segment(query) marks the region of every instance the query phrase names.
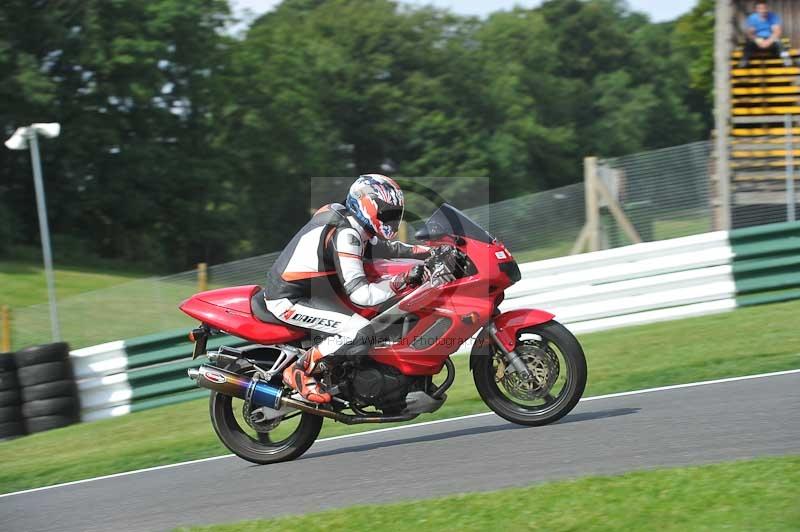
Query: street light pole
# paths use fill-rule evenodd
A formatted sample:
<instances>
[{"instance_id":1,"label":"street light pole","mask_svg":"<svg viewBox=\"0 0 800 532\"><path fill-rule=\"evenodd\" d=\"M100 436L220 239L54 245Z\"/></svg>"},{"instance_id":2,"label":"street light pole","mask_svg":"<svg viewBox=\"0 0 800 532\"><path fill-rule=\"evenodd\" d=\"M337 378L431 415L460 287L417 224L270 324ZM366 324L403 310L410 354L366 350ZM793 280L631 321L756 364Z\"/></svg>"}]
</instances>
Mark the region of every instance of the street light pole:
<instances>
[{"instance_id":1,"label":"street light pole","mask_svg":"<svg viewBox=\"0 0 800 532\"><path fill-rule=\"evenodd\" d=\"M47 123L43 124L37 123L27 127L17 129L12 137L6 141L5 145L11 150L22 150L29 146L31 157L38 214L46 280L48 293L52 339L53 342L59 342L61 338L57 309L51 247L43 181L38 140L39 132L46 137L53 138L58 136L60 132L60 125L56 123Z\"/></svg>"},{"instance_id":2,"label":"street light pole","mask_svg":"<svg viewBox=\"0 0 800 532\"><path fill-rule=\"evenodd\" d=\"M34 128L29 128L27 133L30 148L38 215L48 294L52 337L53 343L61 340L60 330L57 309L51 248L45 198L38 142L38 136Z\"/></svg>"}]
</instances>

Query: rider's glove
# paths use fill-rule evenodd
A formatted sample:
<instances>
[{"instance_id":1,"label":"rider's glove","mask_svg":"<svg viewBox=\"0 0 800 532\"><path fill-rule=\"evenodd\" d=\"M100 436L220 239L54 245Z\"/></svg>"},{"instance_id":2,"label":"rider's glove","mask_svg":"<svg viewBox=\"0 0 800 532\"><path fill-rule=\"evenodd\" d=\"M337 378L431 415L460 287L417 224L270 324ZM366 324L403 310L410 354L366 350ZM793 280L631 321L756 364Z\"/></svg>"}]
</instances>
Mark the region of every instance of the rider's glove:
<instances>
[{"instance_id":1,"label":"rider's glove","mask_svg":"<svg viewBox=\"0 0 800 532\"><path fill-rule=\"evenodd\" d=\"M423 265L416 265L403 274L399 274L393 277L391 281L391 289L397 294L410 287L416 287L424 283L427 279L427 273Z\"/></svg>"},{"instance_id":2,"label":"rider's glove","mask_svg":"<svg viewBox=\"0 0 800 532\"><path fill-rule=\"evenodd\" d=\"M416 287L424 283L427 279L427 273L423 265L420 264L413 267L405 273L405 280L408 286Z\"/></svg>"}]
</instances>

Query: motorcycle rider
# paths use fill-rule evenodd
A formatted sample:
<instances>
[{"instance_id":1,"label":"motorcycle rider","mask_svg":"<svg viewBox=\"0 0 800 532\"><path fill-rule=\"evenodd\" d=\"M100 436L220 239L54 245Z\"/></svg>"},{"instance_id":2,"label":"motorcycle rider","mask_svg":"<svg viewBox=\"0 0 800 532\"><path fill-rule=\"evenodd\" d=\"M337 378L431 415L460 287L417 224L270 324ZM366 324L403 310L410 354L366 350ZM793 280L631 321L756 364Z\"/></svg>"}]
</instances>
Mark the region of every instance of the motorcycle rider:
<instances>
[{"instance_id":1,"label":"motorcycle rider","mask_svg":"<svg viewBox=\"0 0 800 532\"><path fill-rule=\"evenodd\" d=\"M359 357L367 354L374 332L369 322L342 302L345 296L356 306L373 306L381 304L424 282L426 273L420 264L392 278L370 283L365 276L363 261L367 258L426 258L430 251L426 246L408 245L395 240L404 211L403 192L394 180L381 174L366 174L358 177L350 188L344 205L334 204L323 206L293 238L270 269L264 294L267 309L282 322L321 334L325 337L284 371L282 380L306 399L316 403L329 403L332 395L314 378L326 364L331 364L334 357Z\"/></svg>"}]
</instances>

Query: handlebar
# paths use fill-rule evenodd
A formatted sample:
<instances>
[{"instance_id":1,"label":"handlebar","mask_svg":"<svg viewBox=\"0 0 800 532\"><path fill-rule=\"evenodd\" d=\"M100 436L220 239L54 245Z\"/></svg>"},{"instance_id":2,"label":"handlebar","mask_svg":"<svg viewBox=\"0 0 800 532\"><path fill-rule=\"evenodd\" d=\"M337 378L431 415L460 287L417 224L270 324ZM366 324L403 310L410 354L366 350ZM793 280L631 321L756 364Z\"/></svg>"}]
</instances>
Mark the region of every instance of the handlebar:
<instances>
[{"instance_id":1,"label":"handlebar","mask_svg":"<svg viewBox=\"0 0 800 532\"><path fill-rule=\"evenodd\" d=\"M424 261L425 267L433 286L438 286L452 281L462 276L466 273L468 261L467 255L454 246L444 245L432 249L430 257Z\"/></svg>"}]
</instances>

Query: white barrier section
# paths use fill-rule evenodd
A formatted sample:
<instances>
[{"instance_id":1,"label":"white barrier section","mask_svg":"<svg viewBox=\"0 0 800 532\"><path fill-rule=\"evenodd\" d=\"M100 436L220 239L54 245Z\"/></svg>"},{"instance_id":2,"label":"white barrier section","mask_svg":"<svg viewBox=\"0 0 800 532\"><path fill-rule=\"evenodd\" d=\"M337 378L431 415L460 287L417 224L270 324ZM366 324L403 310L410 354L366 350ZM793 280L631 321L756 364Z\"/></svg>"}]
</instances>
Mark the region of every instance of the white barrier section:
<instances>
[{"instance_id":1,"label":"white barrier section","mask_svg":"<svg viewBox=\"0 0 800 532\"><path fill-rule=\"evenodd\" d=\"M127 355L124 341L116 341L76 350L69 353L77 383L81 404L81 417L84 422L127 413L131 410L129 405L132 395L132 390L127 378Z\"/></svg>"},{"instance_id":2,"label":"white barrier section","mask_svg":"<svg viewBox=\"0 0 800 532\"><path fill-rule=\"evenodd\" d=\"M733 252L729 244L727 232L721 231L662 241L645 243L596 252L530 263L521 265L522 280L507 290L501 310L520 308L540 308L556 314L556 319L567 325L574 333L579 333L727 311L735 308L735 287L731 266Z\"/></svg>"}]
</instances>

